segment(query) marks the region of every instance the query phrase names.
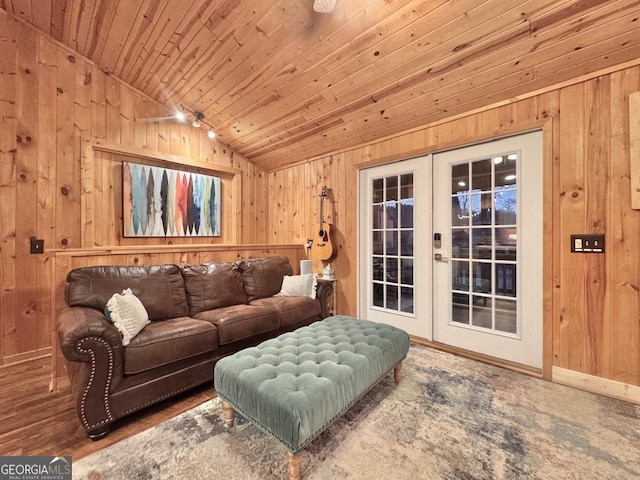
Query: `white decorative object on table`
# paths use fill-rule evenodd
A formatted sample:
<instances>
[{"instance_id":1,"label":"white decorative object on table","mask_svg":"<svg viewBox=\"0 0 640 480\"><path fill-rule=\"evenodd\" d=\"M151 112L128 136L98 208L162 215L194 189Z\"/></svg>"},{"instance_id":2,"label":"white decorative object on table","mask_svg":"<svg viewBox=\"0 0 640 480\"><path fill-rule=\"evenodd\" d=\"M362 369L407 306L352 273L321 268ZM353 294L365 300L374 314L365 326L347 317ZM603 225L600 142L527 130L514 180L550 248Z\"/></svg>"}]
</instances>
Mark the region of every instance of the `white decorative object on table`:
<instances>
[{"instance_id":1,"label":"white decorative object on table","mask_svg":"<svg viewBox=\"0 0 640 480\"><path fill-rule=\"evenodd\" d=\"M334 280L335 278L335 273L333 269L331 268L331 264L326 264L328 265L324 267L323 272L323 278L324 278L328 280Z\"/></svg>"},{"instance_id":2,"label":"white decorative object on table","mask_svg":"<svg viewBox=\"0 0 640 480\"><path fill-rule=\"evenodd\" d=\"M310 260L301 260L300 263L300 274L302 275L311 274L312 272L312 261Z\"/></svg>"}]
</instances>

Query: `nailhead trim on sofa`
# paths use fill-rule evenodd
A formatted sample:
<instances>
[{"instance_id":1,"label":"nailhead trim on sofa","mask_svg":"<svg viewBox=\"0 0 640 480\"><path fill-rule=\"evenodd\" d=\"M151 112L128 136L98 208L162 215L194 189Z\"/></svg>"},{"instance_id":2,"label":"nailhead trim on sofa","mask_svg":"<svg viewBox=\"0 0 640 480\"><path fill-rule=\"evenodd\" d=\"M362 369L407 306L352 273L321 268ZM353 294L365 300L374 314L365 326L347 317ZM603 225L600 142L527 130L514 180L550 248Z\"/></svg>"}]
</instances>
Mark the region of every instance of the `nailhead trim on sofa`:
<instances>
[{"instance_id":1,"label":"nailhead trim on sofa","mask_svg":"<svg viewBox=\"0 0 640 480\"><path fill-rule=\"evenodd\" d=\"M91 374L80 403L81 418L86 430L88 430L115 420L110 409L108 398L113 372L113 351L109 343L101 337L85 337L78 342L77 349L81 354L88 354L91 358ZM94 381L96 368L95 352L91 349L84 349L83 344L87 341L96 341L105 345L109 356L109 368L107 381L105 385L104 398L104 404L107 415L107 419L94 424L90 426L86 417L85 404L88 393Z\"/></svg>"},{"instance_id":2,"label":"nailhead trim on sofa","mask_svg":"<svg viewBox=\"0 0 640 480\"><path fill-rule=\"evenodd\" d=\"M127 415L131 413L144 408L165 399L173 396L182 392L190 389L207 382L204 382L197 382L179 389L166 394L156 398L136 407L126 411L122 413L122 416Z\"/></svg>"}]
</instances>

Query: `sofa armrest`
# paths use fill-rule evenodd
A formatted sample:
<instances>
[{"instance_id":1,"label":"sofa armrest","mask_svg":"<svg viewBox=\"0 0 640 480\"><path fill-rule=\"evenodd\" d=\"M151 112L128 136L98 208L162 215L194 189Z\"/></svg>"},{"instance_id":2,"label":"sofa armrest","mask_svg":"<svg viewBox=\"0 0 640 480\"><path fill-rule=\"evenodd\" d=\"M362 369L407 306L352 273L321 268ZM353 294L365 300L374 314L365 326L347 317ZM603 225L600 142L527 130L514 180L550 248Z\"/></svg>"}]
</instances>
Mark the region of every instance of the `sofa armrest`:
<instances>
[{"instance_id":1,"label":"sofa armrest","mask_svg":"<svg viewBox=\"0 0 640 480\"><path fill-rule=\"evenodd\" d=\"M318 279L317 282L316 294L316 298L320 300L322 311L322 317L325 318L329 317L331 314L329 304L329 298L333 293L333 281L326 280L322 279Z\"/></svg>"},{"instance_id":2,"label":"sofa armrest","mask_svg":"<svg viewBox=\"0 0 640 480\"><path fill-rule=\"evenodd\" d=\"M110 410L110 394L123 380L123 349L121 336L117 329L107 321L105 316L98 310L85 307L71 307L63 310L59 315L57 321L57 337L60 348L65 359L78 414L83 425L89 434L99 432L106 427L115 419Z\"/></svg>"},{"instance_id":3,"label":"sofa armrest","mask_svg":"<svg viewBox=\"0 0 640 480\"><path fill-rule=\"evenodd\" d=\"M86 307L72 307L63 309L58 317L57 328L58 343L65 358L70 361L91 362L90 353L84 348L78 348L79 344L86 338L95 337L103 338L114 351L117 350L121 353L122 349L122 339L120 334L116 328L110 323L102 313L95 309Z\"/></svg>"}]
</instances>

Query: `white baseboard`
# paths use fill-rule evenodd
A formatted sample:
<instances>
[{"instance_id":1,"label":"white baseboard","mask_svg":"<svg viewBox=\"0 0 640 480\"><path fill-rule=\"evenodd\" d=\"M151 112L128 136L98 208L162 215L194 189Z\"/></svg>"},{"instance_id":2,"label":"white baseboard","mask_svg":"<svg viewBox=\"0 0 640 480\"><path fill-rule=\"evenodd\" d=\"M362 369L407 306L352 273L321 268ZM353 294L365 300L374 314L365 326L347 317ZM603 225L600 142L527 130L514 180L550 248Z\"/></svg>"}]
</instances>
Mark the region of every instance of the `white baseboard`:
<instances>
[{"instance_id":1,"label":"white baseboard","mask_svg":"<svg viewBox=\"0 0 640 480\"><path fill-rule=\"evenodd\" d=\"M552 369L552 381L564 385L606 396L611 397L640 405L640 387L612 380L554 366Z\"/></svg>"}]
</instances>

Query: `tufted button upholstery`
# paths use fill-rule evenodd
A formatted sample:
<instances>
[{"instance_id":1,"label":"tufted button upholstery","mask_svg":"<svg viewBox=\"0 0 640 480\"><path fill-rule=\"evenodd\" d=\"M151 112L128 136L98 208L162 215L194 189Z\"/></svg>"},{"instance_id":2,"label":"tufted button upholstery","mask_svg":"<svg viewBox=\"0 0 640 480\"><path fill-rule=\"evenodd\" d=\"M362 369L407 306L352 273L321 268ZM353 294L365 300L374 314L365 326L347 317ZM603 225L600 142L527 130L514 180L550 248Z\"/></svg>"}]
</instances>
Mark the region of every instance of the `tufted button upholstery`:
<instances>
[{"instance_id":1,"label":"tufted button upholstery","mask_svg":"<svg viewBox=\"0 0 640 480\"><path fill-rule=\"evenodd\" d=\"M345 316L334 316L264 342L257 346L243 350L218 362L215 367L214 380L217 393L243 415L277 438L293 453L299 451L371 388L390 370L406 357L409 347L408 333L394 327Z\"/></svg>"}]
</instances>

